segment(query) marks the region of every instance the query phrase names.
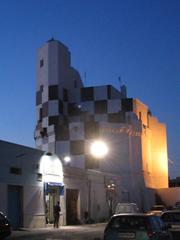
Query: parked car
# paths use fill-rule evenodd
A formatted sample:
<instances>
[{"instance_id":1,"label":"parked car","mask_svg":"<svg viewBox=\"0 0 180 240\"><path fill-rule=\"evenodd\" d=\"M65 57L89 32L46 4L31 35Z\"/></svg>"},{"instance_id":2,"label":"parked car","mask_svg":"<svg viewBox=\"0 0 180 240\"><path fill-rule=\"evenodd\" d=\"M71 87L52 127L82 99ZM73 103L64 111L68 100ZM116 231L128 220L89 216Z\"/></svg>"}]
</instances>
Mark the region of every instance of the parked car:
<instances>
[{"instance_id":1,"label":"parked car","mask_svg":"<svg viewBox=\"0 0 180 240\"><path fill-rule=\"evenodd\" d=\"M1 212L0 213L0 239L4 239L5 238L11 234L11 227L9 222L6 216Z\"/></svg>"},{"instance_id":2,"label":"parked car","mask_svg":"<svg viewBox=\"0 0 180 240\"><path fill-rule=\"evenodd\" d=\"M162 220L171 228L179 228L180 230L180 210L170 210L162 212L161 217Z\"/></svg>"},{"instance_id":3,"label":"parked car","mask_svg":"<svg viewBox=\"0 0 180 240\"><path fill-rule=\"evenodd\" d=\"M163 205L154 205L148 213L151 213L155 215L161 216L161 214L162 212L167 210L165 206Z\"/></svg>"},{"instance_id":4,"label":"parked car","mask_svg":"<svg viewBox=\"0 0 180 240\"><path fill-rule=\"evenodd\" d=\"M115 214L126 213L135 213L139 212L139 210L136 203L118 203L115 209Z\"/></svg>"},{"instance_id":5,"label":"parked car","mask_svg":"<svg viewBox=\"0 0 180 240\"><path fill-rule=\"evenodd\" d=\"M125 214L121 214L113 215L106 226L105 230L104 231L104 240L126 240L124 239L133 240L172 240L172 237L169 231L159 216L151 215L153 214L135 213L127 213Z\"/></svg>"},{"instance_id":6,"label":"parked car","mask_svg":"<svg viewBox=\"0 0 180 240\"><path fill-rule=\"evenodd\" d=\"M173 239L175 239L179 240L180 238L180 210L170 210L162 212L161 217L161 218L167 225L173 237Z\"/></svg>"}]
</instances>

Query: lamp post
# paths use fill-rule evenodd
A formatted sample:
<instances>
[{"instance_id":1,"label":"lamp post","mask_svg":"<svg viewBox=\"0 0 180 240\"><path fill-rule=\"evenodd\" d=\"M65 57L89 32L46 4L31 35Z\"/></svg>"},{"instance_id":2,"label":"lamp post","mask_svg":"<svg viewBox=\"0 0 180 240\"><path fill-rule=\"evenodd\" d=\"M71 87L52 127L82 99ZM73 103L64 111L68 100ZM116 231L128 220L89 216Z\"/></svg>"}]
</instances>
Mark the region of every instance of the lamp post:
<instances>
[{"instance_id":1,"label":"lamp post","mask_svg":"<svg viewBox=\"0 0 180 240\"><path fill-rule=\"evenodd\" d=\"M100 160L104 158L107 154L109 150L107 144L102 140L98 140L100 139L93 141L90 146L90 151L91 157L92 155L94 159L96 159ZM91 179L89 179L88 182L88 217L90 221L91 219L91 187L92 189Z\"/></svg>"},{"instance_id":2,"label":"lamp post","mask_svg":"<svg viewBox=\"0 0 180 240\"><path fill-rule=\"evenodd\" d=\"M114 182L114 180L111 180L105 185L106 189L106 193L109 209L109 218L112 216L113 212L113 205L116 193L116 186Z\"/></svg>"}]
</instances>

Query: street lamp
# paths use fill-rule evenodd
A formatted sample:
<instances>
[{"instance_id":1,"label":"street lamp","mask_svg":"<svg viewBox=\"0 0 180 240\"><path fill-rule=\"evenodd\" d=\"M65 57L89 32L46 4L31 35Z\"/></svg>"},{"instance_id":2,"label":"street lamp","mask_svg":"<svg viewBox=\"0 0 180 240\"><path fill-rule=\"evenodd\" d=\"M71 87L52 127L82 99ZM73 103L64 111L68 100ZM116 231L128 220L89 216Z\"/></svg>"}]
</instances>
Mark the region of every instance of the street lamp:
<instances>
[{"instance_id":1,"label":"street lamp","mask_svg":"<svg viewBox=\"0 0 180 240\"><path fill-rule=\"evenodd\" d=\"M65 156L63 159L66 164L70 163L71 161L71 157L69 156Z\"/></svg>"},{"instance_id":2,"label":"street lamp","mask_svg":"<svg viewBox=\"0 0 180 240\"><path fill-rule=\"evenodd\" d=\"M113 207L115 199L116 193L116 185L114 181L115 180L110 179L112 180L108 180L110 181L105 185L106 189L107 198L109 209L109 217L111 217L113 213Z\"/></svg>"},{"instance_id":3,"label":"street lamp","mask_svg":"<svg viewBox=\"0 0 180 240\"><path fill-rule=\"evenodd\" d=\"M93 157L98 158L102 158L106 156L108 152L108 149L107 145L104 141L100 140L97 140L93 142L90 147L90 152Z\"/></svg>"}]
</instances>

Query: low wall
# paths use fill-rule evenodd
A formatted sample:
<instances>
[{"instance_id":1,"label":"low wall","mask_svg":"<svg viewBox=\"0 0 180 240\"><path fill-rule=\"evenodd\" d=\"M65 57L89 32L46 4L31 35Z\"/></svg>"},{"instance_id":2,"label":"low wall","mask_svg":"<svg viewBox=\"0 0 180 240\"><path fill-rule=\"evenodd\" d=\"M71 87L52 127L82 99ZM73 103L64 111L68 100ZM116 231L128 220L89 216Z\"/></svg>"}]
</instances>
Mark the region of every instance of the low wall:
<instances>
[{"instance_id":1,"label":"low wall","mask_svg":"<svg viewBox=\"0 0 180 240\"><path fill-rule=\"evenodd\" d=\"M157 193L165 204L168 206L174 206L176 202L180 202L180 187L175 187L173 188L157 189Z\"/></svg>"}]
</instances>

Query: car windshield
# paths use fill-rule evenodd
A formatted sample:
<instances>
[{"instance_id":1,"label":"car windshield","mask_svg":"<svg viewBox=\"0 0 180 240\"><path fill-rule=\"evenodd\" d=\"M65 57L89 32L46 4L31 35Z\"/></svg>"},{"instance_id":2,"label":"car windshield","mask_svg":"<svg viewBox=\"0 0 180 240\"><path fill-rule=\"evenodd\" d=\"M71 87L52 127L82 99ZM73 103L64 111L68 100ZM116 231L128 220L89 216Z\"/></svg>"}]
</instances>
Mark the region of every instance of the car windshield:
<instances>
[{"instance_id":1,"label":"car windshield","mask_svg":"<svg viewBox=\"0 0 180 240\"><path fill-rule=\"evenodd\" d=\"M121 212L124 213L122 212L127 213L132 212L134 208L132 207L134 206L128 205L122 205L117 207L116 212Z\"/></svg>"},{"instance_id":2,"label":"car windshield","mask_svg":"<svg viewBox=\"0 0 180 240\"><path fill-rule=\"evenodd\" d=\"M111 228L126 229L138 229L145 230L147 226L147 219L145 217L137 216L120 216L113 218L110 223L109 227Z\"/></svg>"},{"instance_id":3,"label":"car windshield","mask_svg":"<svg viewBox=\"0 0 180 240\"><path fill-rule=\"evenodd\" d=\"M170 222L180 222L180 212L176 212L172 213L165 213L162 215L162 219L165 221Z\"/></svg>"}]
</instances>

